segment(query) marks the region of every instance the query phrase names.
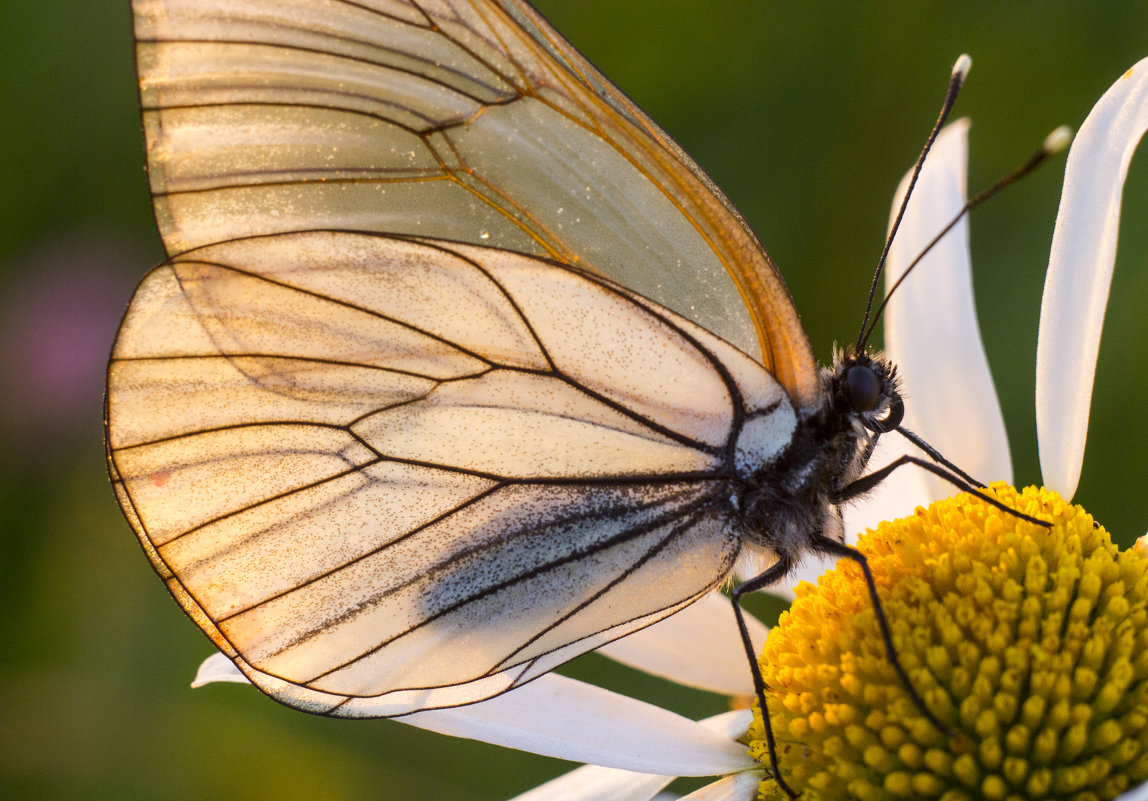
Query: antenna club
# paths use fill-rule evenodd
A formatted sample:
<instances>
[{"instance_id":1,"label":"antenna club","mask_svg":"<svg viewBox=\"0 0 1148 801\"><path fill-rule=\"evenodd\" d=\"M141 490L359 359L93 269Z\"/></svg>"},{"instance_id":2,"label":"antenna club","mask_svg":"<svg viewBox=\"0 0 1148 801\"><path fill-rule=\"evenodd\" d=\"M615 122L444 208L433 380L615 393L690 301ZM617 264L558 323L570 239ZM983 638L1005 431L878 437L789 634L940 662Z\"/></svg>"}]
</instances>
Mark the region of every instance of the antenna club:
<instances>
[{"instance_id":1,"label":"antenna club","mask_svg":"<svg viewBox=\"0 0 1148 801\"><path fill-rule=\"evenodd\" d=\"M953 77L958 77L963 82L971 68L972 64L971 57L967 54L962 54L955 63L952 71Z\"/></svg>"},{"instance_id":2,"label":"antenna club","mask_svg":"<svg viewBox=\"0 0 1148 801\"><path fill-rule=\"evenodd\" d=\"M1063 124L1051 132L1044 140L1042 145L1042 149L1045 153L1050 155L1058 153L1067 148L1074 138L1075 133L1071 127Z\"/></svg>"}]
</instances>

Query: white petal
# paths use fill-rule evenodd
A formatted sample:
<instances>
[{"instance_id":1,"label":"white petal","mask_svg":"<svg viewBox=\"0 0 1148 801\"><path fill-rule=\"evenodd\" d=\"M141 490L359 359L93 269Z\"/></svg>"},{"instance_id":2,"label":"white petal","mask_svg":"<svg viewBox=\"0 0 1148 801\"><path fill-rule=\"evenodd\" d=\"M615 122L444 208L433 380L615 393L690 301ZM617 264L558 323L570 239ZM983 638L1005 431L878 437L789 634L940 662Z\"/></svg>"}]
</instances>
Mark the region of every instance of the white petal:
<instances>
[{"instance_id":1,"label":"white petal","mask_svg":"<svg viewBox=\"0 0 1148 801\"><path fill-rule=\"evenodd\" d=\"M483 702L458 708L420 712L395 719L440 733L470 738L559 758L646 773L673 775L719 775L755 765L743 746L695 722L664 709L562 676L548 674L515 690Z\"/></svg>"},{"instance_id":2,"label":"white petal","mask_svg":"<svg viewBox=\"0 0 1148 801\"><path fill-rule=\"evenodd\" d=\"M194 689L210 683L219 682L250 683L246 676L241 673L232 661L219 651L210 656L201 664L191 685Z\"/></svg>"},{"instance_id":3,"label":"white petal","mask_svg":"<svg viewBox=\"0 0 1148 801\"><path fill-rule=\"evenodd\" d=\"M926 255L889 301L885 322L886 351L901 371L906 402L906 426L920 435L950 460L981 481L1012 480L1012 469L1003 417L978 327L971 275L968 220L966 216ZM886 286L891 287L912 262L961 209L966 199L967 146L968 120L958 120L943 129L926 161L889 255ZM901 470L926 483L929 501L953 495L954 486L920 470ZM896 193L894 214L908 184L907 176ZM920 500L914 500L901 513L908 514Z\"/></svg>"},{"instance_id":4,"label":"white petal","mask_svg":"<svg viewBox=\"0 0 1148 801\"><path fill-rule=\"evenodd\" d=\"M1148 801L1148 783L1145 783L1119 796L1115 801Z\"/></svg>"},{"instance_id":5,"label":"white petal","mask_svg":"<svg viewBox=\"0 0 1148 801\"><path fill-rule=\"evenodd\" d=\"M510 801L649 801L676 777L670 776L645 774L593 765L585 765L515 797Z\"/></svg>"},{"instance_id":6,"label":"white petal","mask_svg":"<svg viewBox=\"0 0 1148 801\"><path fill-rule=\"evenodd\" d=\"M1116 251L1123 183L1135 148L1148 126L1148 58L1128 70L1102 97L1085 120L1069 152L1042 303L1037 352L1036 410L1040 460L1044 484L1070 499L1077 487L1085 444L1095 366Z\"/></svg>"},{"instance_id":7,"label":"white petal","mask_svg":"<svg viewBox=\"0 0 1148 801\"><path fill-rule=\"evenodd\" d=\"M753 688L745 653L729 598L719 593L711 593L685 609L654 625L598 649L600 653L625 664L678 683L728 695L752 695ZM760 653L769 629L755 619L747 617L755 653Z\"/></svg>"},{"instance_id":8,"label":"white petal","mask_svg":"<svg viewBox=\"0 0 1148 801\"><path fill-rule=\"evenodd\" d=\"M745 735L752 721L752 709L738 709L716 715L699 721L701 725L730 739L736 739Z\"/></svg>"},{"instance_id":9,"label":"white petal","mask_svg":"<svg viewBox=\"0 0 1148 801\"><path fill-rule=\"evenodd\" d=\"M516 797L510 801L648 801L673 780L674 776L645 774L587 764ZM732 739L745 734L752 720L751 710L736 710L711 717L699 722L702 726Z\"/></svg>"},{"instance_id":10,"label":"white petal","mask_svg":"<svg viewBox=\"0 0 1148 801\"><path fill-rule=\"evenodd\" d=\"M522 687L481 703L456 708L421 712L394 719L439 733L474 739L559 758L621 768L620 772L663 773L669 776L712 775L743 769L754 764L742 745L733 740L746 732L750 722L750 710L736 710L697 723L664 709L556 674L548 674ZM217 652L202 662L192 686L197 687L214 682L250 683L226 656Z\"/></svg>"},{"instance_id":11,"label":"white petal","mask_svg":"<svg viewBox=\"0 0 1148 801\"><path fill-rule=\"evenodd\" d=\"M682 797L681 801L752 801L755 797L762 778L762 773L758 771L748 771L723 778Z\"/></svg>"}]
</instances>

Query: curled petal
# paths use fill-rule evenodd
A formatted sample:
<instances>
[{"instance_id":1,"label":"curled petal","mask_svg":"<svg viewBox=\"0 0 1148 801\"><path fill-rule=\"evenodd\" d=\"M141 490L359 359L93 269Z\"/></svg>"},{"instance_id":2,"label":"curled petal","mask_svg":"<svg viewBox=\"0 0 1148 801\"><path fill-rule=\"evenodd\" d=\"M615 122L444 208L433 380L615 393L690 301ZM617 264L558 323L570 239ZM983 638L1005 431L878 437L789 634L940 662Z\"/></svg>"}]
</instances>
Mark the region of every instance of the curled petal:
<instances>
[{"instance_id":1,"label":"curled petal","mask_svg":"<svg viewBox=\"0 0 1148 801\"><path fill-rule=\"evenodd\" d=\"M1082 125L1068 155L1063 192L1056 221L1041 310L1036 365L1036 413L1041 468L1044 484L1070 499L1078 484L1084 449L1099 342L1115 258L1123 186L1132 155L1148 125L1148 58L1128 70L1101 98Z\"/></svg>"}]
</instances>

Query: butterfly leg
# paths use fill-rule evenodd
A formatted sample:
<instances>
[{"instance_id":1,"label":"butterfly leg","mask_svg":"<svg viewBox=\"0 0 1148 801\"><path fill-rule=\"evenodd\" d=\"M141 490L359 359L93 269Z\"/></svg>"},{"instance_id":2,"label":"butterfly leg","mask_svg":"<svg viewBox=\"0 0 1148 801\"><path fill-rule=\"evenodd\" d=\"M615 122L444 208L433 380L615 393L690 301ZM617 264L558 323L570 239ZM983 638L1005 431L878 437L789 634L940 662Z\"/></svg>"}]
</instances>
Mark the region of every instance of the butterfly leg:
<instances>
[{"instance_id":1,"label":"butterfly leg","mask_svg":"<svg viewBox=\"0 0 1148 801\"><path fill-rule=\"evenodd\" d=\"M750 636L741 605L742 596L771 585L785 577L793 566L793 558L782 554L776 562L759 575L744 582L734 588L731 594L735 614L741 637L749 662L756 695L760 706L770 762L770 769L777 784L792 800L799 796L782 778L774 735L771 726L765 694L765 685Z\"/></svg>"},{"instance_id":2,"label":"butterfly leg","mask_svg":"<svg viewBox=\"0 0 1148 801\"><path fill-rule=\"evenodd\" d=\"M850 499L863 495L878 485L896 469L909 464L915 465L930 472L947 481L961 491L966 492L1010 515L1046 528L1052 527L1050 523L1023 513L1010 507L982 492L959 475L955 474L943 466L909 455L902 455L887 465L855 480L839 490L830 500L834 503L841 503Z\"/></svg>"},{"instance_id":3,"label":"butterfly leg","mask_svg":"<svg viewBox=\"0 0 1148 801\"><path fill-rule=\"evenodd\" d=\"M812 548L830 557L847 558L857 563L862 570L884 642L888 659L914 703L930 723L947 736L951 736L951 732L927 707L910 680L899 659L891 638L891 634L867 559L860 551L828 537L818 534L812 538Z\"/></svg>"},{"instance_id":4,"label":"butterfly leg","mask_svg":"<svg viewBox=\"0 0 1148 801\"><path fill-rule=\"evenodd\" d=\"M986 487L986 483L979 481L963 471L958 466L951 462L915 433L902 426L898 425L895 430L923 451L935 462L954 473L974 487Z\"/></svg>"},{"instance_id":5,"label":"butterfly leg","mask_svg":"<svg viewBox=\"0 0 1148 801\"><path fill-rule=\"evenodd\" d=\"M864 494L877 486L896 469L908 464L916 465L946 480L959 489L975 496L1011 515L1048 528L1048 523L1010 508L979 490L967 474L949 468L951 464L944 460L940 465L913 456L903 455L887 465L856 480L839 490L832 501L840 503ZM948 737L951 731L939 721L926 706L909 679L896 653L887 622L866 557L856 549L819 534L810 539L813 549L832 557L851 559L861 567L876 615L889 660L915 704L929 722ZM927 448L928 455L940 458L933 449Z\"/></svg>"}]
</instances>

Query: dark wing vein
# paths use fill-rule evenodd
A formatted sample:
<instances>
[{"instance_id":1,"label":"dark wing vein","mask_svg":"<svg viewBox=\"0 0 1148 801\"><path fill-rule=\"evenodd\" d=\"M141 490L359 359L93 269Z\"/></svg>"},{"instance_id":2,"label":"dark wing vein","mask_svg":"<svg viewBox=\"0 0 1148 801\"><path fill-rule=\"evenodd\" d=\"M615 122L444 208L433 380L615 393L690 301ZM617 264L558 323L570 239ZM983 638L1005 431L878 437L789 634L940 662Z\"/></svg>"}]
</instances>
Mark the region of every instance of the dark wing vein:
<instances>
[{"instance_id":1,"label":"dark wing vein","mask_svg":"<svg viewBox=\"0 0 1148 801\"><path fill-rule=\"evenodd\" d=\"M474 351L460 345L415 324L344 299L336 298L313 291L230 265L216 262L194 260L198 264L204 264L227 271L320 300L351 310L369 315L376 318L399 326L457 350L465 355L488 364L493 364L489 359ZM183 286L184 280L175 272L176 279ZM223 347L219 347L220 354L230 356ZM184 294L191 299L192 295L185 289Z\"/></svg>"},{"instance_id":2,"label":"dark wing vein","mask_svg":"<svg viewBox=\"0 0 1148 801\"><path fill-rule=\"evenodd\" d=\"M714 505L713 494L704 496L685 508L678 507L590 546L573 550L558 558L479 590L423 618L416 624L368 647L358 654L306 680L295 680L308 685L376 653L397 640L443 617L494 594L529 582L546 573L622 544L649 533L684 515L693 519L700 509ZM373 596L366 602L332 620L325 621L324 626L305 632L282 647L287 650L321 633L328 626L343 622L365 612L373 605L430 574L440 574L449 571L457 562L498 548L504 543L497 541L478 545L459 551L421 575ZM679 525L637 561L624 568L622 578L628 576L663 548L687 527ZM584 520L584 514L567 518L550 518L535 528L516 530L512 536L524 536L577 520ZM637 508L652 508L662 505L661 501ZM545 633L540 631L531 641ZM609 515L602 515L603 520L609 519ZM620 510L616 517L623 518ZM624 513L634 511L628 507Z\"/></svg>"},{"instance_id":3,"label":"dark wing vein","mask_svg":"<svg viewBox=\"0 0 1148 801\"><path fill-rule=\"evenodd\" d=\"M684 532L698 523L715 503L714 498L709 498L707 504L706 499L699 499L697 507L684 513L680 510L675 510L674 518L683 518L665 537L653 545L638 559L634 561L607 584L593 593L569 611L541 629L489 670L487 676L513 666L513 658L545 635L587 608L595 601L607 594L665 549L670 543ZM606 630L606 628L587 636L591 637Z\"/></svg>"},{"instance_id":4,"label":"dark wing vein","mask_svg":"<svg viewBox=\"0 0 1148 801\"><path fill-rule=\"evenodd\" d=\"M503 485L495 485L478 494L461 502L437 516L409 530L399 537L381 545L341 564L317 574L302 582L288 589L267 597L256 603L240 608L214 621L220 624L300 590L317 582L330 577L360 562L399 544L429 527L441 523L466 508L497 492Z\"/></svg>"}]
</instances>

